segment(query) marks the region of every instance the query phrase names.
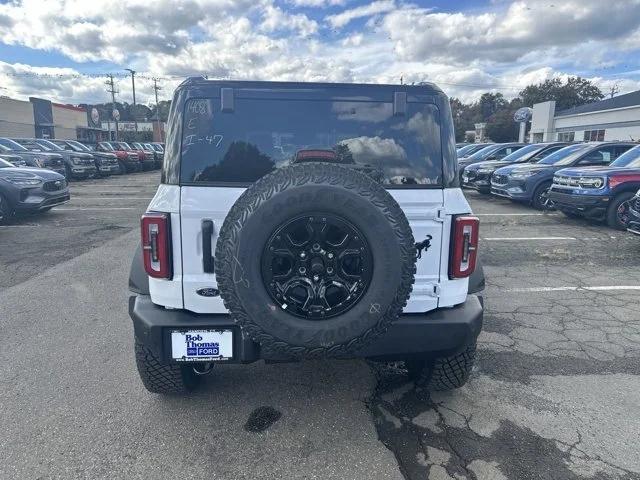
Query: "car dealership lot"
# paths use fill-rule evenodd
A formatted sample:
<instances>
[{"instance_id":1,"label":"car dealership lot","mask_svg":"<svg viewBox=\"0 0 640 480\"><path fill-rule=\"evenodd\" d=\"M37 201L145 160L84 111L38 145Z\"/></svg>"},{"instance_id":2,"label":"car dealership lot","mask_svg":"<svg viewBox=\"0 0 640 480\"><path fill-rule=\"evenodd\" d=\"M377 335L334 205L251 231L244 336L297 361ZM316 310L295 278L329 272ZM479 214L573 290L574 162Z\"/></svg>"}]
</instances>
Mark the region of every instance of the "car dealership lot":
<instances>
[{"instance_id":1,"label":"car dealership lot","mask_svg":"<svg viewBox=\"0 0 640 480\"><path fill-rule=\"evenodd\" d=\"M0 229L0 308L1 410L0 478L32 477L95 478L177 477L186 478L437 478L640 478L638 391L640 387L640 240L635 236L553 213L543 213L497 198L466 192L481 221L481 255L487 277L485 327L481 335L478 366L468 385L457 391L429 396L415 391L400 368L355 361L319 361L288 365L217 366L200 391L187 398L162 398L146 393L138 379L133 361L131 324L126 311L128 266L138 237L139 218L153 194L160 175L155 172L71 184L72 201L44 215L22 219ZM258 433L248 418L261 407L272 407L272 425Z\"/></svg>"}]
</instances>

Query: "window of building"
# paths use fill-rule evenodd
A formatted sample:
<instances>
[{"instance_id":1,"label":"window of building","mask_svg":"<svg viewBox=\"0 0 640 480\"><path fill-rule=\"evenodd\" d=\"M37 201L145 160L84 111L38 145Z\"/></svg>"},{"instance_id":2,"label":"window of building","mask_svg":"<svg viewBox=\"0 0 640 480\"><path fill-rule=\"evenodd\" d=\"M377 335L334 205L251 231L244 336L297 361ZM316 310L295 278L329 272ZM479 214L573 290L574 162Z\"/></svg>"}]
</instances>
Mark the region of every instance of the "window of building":
<instances>
[{"instance_id":1,"label":"window of building","mask_svg":"<svg viewBox=\"0 0 640 480\"><path fill-rule=\"evenodd\" d=\"M558 141L571 142L575 140L575 132L561 132L557 134L557 139Z\"/></svg>"},{"instance_id":2,"label":"window of building","mask_svg":"<svg viewBox=\"0 0 640 480\"><path fill-rule=\"evenodd\" d=\"M605 130L586 130L588 131L584 131L584 140L587 141L604 141L605 134Z\"/></svg>"}]
</instances>

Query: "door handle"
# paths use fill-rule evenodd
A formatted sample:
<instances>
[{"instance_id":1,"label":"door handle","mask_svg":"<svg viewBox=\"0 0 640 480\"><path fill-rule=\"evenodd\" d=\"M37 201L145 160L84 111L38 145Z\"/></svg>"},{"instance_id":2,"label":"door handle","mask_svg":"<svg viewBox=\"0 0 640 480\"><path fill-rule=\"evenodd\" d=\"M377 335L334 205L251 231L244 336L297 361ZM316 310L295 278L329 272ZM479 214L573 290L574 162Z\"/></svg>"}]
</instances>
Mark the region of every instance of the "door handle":
<instances>
[{"instance_id":1,"label":"door handle","mask_svg":"<svg viewBox=\"0 0 640 480\"><path fill-rule=\"evenodd\" d=\"M206 273L214 273L214 259L212 255L212 238L214 231L214 226L213 221L209 220L202 220L202 239L203 259L202 257L203 265L203 271Z\"/></svg>"}]
</instances>

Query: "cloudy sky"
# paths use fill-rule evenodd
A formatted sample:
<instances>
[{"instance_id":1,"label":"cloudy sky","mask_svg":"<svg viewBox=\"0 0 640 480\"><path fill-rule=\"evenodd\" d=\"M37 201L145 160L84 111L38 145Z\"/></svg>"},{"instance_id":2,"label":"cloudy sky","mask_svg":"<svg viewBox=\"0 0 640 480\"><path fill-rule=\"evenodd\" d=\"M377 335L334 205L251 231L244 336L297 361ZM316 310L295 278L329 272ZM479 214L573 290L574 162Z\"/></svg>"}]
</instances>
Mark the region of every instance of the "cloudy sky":
<instances>
[{"instance_id":1,"label":"cloudy sky","mask_svg":"<svg viewBox=\"0 0 640 480\"><path fill-rule=\"evenodd\" d=\"M442 0L406 2L399 0L175 0L0 0L0 94L22 99L33 95L70 103L98 103L110 99L104 88L104 73L125 74L124 67L140 72L136 84L139 103L152 101L151 77L161 77L161 98L167 98L183 76L205 74L211 78L398 83L402 77L405 82L434 81L450 95L470 101L486 91L498 91L514 97L523 86L555 76L580 75L594 80L605 91L617 84L621 93L640 89L640 0ZM130 79L118 77L119 100L131 101Z\"/></svg>"}]
</instances>

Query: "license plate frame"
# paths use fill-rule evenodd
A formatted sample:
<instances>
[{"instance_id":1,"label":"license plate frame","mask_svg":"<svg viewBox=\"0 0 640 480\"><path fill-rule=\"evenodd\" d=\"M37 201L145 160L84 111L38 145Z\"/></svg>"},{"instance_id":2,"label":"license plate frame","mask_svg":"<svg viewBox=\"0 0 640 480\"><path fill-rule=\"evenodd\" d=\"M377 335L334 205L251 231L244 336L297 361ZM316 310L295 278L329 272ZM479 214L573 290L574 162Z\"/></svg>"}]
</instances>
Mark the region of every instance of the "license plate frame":
<instances>
[{"instance_id":1,"label":"license plate frame","mask_svg":"<svg viewBox=\"0 0 640 480\"><path fill-rule=\"evenodd\" d=\"M172 329L169 333L169 341L172 361L182 363L223 361L233 360L234 351L234 333L232 329L214 329L201 328L197 329Z\"/></svg>"}]
</instances>

